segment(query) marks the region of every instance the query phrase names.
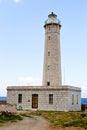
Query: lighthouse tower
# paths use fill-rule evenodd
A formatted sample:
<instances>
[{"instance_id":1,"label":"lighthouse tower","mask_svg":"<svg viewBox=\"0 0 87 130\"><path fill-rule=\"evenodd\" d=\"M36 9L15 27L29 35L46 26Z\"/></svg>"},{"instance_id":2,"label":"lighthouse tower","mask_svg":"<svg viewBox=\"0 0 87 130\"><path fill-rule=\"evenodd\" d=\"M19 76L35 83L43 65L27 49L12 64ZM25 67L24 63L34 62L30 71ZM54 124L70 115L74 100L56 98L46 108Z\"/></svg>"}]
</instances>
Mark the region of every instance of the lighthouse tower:
<instances>
[{"instance_id":1,"label":"lighthouse tower","mask_svg":"<svg viewBox=\"0 0 87 130\"><path fill-rule=\"evenodd\" d=\"M47 86L58 87L61 85L61 62L60 47L60 30L61 26L60 22L57 18L57 15L52 12L52 13L48 15L48 19L45 22L44 29L45 27L45 42L44 57L43 75L43 86Z\"/></svg>"}]
</instances>

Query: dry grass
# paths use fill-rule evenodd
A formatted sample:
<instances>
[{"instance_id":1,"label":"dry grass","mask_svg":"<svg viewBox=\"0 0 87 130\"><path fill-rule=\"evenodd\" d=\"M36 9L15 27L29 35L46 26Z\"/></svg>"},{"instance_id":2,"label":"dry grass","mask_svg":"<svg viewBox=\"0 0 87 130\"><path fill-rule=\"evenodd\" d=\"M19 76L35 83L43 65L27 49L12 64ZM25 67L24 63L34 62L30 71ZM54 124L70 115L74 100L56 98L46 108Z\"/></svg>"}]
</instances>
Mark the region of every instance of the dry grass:
<instances>
[{"instance_id":1,"label":"dry grass","mask_svg":"<svg viewBox=\"0 0 87 130\"><path fill-rule=\"evenodd\" d=\"M42 116L43 117L49 121L50 123L51 121L52 126L50 129L51 130L51 129L53 126L53 130L58 130L56 129L61 130L87 130L87 113L79 112L60 112L46 111L35 111L31 112L28 112L21 115L24 116L28 116L32 117L32 115Z\"/></svg>"}]
</instances>

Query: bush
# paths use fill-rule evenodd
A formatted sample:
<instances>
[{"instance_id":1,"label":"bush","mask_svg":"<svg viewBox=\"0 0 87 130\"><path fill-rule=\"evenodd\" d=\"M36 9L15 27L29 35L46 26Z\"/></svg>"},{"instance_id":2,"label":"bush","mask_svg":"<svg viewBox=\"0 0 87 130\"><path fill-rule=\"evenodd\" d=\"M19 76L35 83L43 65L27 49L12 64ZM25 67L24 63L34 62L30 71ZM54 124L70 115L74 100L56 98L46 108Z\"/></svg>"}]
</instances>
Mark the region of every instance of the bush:
<instances>
[{"instance_id":1,"label":"bush","mask_svg":"<svg viewBox=\"0 0 87 130\"><path fill-rule=\"evenodd\" d=\"M18 120L22 120L23 119L20 115L16 115L11 113L7 111L5 112L6 111L2 111L0 117L0 123L4 123L9 121L14 122Z\"/></svg>"}]
</instances>

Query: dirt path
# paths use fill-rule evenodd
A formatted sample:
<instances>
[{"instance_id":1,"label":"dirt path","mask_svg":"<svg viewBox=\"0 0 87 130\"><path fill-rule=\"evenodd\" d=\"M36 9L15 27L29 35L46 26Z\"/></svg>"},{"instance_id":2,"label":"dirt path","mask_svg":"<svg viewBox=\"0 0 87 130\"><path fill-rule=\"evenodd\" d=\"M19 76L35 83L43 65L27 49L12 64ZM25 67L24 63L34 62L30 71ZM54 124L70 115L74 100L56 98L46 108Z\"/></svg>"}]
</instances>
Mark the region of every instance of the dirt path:
<instances>
[{"instance_id":1,"label":"dirt path","mask_svg":"<svg viewBox=\"0 0 87 130\"><path fill-rule=\"evenodd\" d=\"M27 117L25 118L21 121L16 122L14 123L10 123L10 122L5 124L4 126L0 126L0 130L85 130L80 128L75 127L77 128L73 127L65 128L55 128L51 127L49 122L43 118L41 117L37 117L29 118Z\"/></svg>"},{"instance_id":2,"label":"dirt path","mask_svg":"<svg viewBox=\"0 0 87 130\"><path fill-rule=\"evenodd\" d=\"M0 126L0 130L48 130L47 126L48 127L49 126L49 122L48 122L44 119L41 117L35 117L31 118L25 118L24 120L13 123L7 123L3 126Z\"/></svg>"}]
</instances>

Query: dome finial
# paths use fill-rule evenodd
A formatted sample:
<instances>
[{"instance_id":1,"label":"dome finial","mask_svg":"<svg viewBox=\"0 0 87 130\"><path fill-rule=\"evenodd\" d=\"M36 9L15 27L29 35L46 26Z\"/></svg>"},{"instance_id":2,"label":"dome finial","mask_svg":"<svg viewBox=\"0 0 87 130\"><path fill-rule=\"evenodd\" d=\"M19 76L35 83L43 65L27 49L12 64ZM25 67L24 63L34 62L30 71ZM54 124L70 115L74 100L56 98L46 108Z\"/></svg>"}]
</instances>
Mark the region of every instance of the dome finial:
<instances>
[{"instance_id":1,"label":"dome finial","mask_svg":"<svg viewBox=\"0 0 87 130\"><path fill-rule=\"evenodd\" d=\"M47 16L50 17L55 17L56 19L57 15L52 12L50 12L52 13Z\"/></svg>"}]
</instances>

